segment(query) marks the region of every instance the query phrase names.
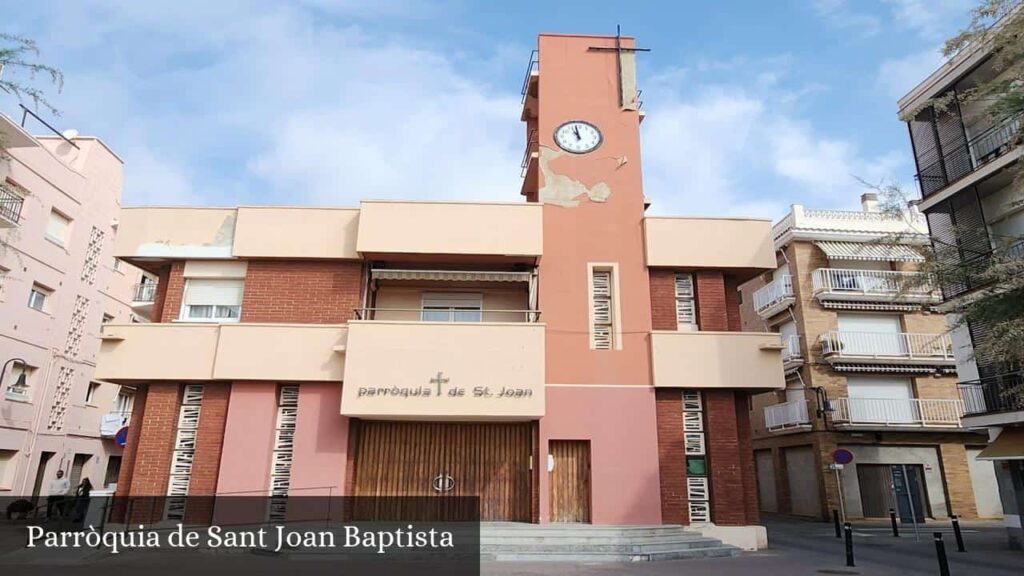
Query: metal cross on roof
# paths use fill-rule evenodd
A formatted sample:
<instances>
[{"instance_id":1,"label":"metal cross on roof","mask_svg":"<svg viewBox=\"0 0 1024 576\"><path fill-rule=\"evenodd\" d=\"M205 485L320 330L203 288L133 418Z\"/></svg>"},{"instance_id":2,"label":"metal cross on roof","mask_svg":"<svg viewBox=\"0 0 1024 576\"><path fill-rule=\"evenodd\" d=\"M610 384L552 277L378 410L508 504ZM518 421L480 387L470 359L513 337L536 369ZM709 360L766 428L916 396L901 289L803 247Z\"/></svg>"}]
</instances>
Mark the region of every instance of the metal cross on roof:
<instances>
[{"instance_id":1,"label":"metal cross on roof","mask_svg":"<svg viewBox=\"0 0 1024 576\"><path fill-rule=\"evenodd\" d=\"M652 50L647 48L627 47L622 46L621 26L617 25L616 29L615 44L613 47L601 46L592 46L588 47L588 51L608 52L614 52L616 56L617 73L620 87L619 94L619 105L626 107L627 103L626 93L630 93L632 102L628 102L629 107L635 106L636 95L635 76L635 69L631 68L631 86L627 86L623 73L623 65L622 61L625 54L634 54L640 52L649 52Z\"/></svg>"}]
</instances>

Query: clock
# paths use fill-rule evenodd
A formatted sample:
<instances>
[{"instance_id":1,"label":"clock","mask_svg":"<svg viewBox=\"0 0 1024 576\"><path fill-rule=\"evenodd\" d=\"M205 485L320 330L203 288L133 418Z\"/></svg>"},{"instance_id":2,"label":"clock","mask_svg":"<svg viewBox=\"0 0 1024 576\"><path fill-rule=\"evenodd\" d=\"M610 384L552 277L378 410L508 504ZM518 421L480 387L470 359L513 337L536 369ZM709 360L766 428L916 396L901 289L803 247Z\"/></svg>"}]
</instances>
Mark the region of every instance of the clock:
<instances>
[{"instance_id":1,"label":"clock","mask_svg":"<svg viewBox=\"0 0 1024 576\"><path fill-rule=\"evenodd\" d=\"M568 152L576 154L583 154L593 151L601 145L603 137L599 129L591 123L580 120L570 120L560 125L554 132L554 140L559 147Z\"/></svg>"}]
</instances>

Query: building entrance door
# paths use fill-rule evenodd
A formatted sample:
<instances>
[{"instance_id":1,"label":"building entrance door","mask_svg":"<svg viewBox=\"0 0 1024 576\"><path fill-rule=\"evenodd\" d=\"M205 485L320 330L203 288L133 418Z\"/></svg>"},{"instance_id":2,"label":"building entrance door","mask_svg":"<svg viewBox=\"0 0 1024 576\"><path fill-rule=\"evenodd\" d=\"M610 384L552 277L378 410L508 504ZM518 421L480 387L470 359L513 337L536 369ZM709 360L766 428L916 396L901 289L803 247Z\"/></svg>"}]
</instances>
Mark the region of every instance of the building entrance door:
<instances>
[{"instance_id":1,"label":"building entrance door","mask_svg":"<svg viewBox=\"0 0 1024 576\"><path fill-rule=\"evenodd\" d=\"M474 496L479 498L480 520L531 522L532 475L530 470L534 431L534 423L447 423L371 421L353 420L351 432L355 448L355 466L352 490L354 497L410 496L423 497L418 501L381 498L356 498L353 516L360 519L409 519L420 515L420 511L407 509L425 502L428 508L453 518L465 517L465 511L458 508L469 503L453 497ZM438 507L433 498L450 499L451 506Z\"/></svg>"},{"instance_id":2,"label":"building entrance door","mask_svg":"<svg viewBox=\"0 0 1024 576\"><path fill-rule=\"evenodd\" d=\"M550 522L575 522L586 523L591 521L590 480L590 441L566 440L553 440L548 443L553 465L550 474Z\"/></svg>"}]
</instances>

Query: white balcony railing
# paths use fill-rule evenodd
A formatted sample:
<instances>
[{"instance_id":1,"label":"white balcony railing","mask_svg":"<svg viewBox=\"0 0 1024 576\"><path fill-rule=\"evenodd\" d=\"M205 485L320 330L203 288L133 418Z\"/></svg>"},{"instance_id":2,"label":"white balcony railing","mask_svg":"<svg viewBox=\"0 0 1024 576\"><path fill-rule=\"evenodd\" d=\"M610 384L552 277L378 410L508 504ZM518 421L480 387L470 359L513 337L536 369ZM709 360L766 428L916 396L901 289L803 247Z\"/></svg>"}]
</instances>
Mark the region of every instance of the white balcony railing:
<instances>
[{"instance_id":1,"label":"white balcony railing","mask_svg":"<svg viewBox=\"0 0 1024 576\"><path fill-rule=\"evenodd\" d=\"M864 332L830 331L822 334L820 338L823 353L827 358L882 359L899 359L952 362L954 359L952 342L949 334L932 334L893 332Z\"/></svg>"},{"instance_id":2,"label":"white balcony railing","mask_svg":"<svg viewBox=\"0 0 1024 576\"><path fill-rule=\"evenodd\" d=\"M155 296L157 284L155 283L141 283L134 286L134 290L133 301L135 302L150 303L155 301Z\"/></svg>"},{"instance_id":3,"label":"white balcony railing","mask_svg":"<svg viewBox=\"0 0 1024 576\"><path fill-rule=\"evenodd\" d=\"M782 339L783 348L782 353L782 359L784 364L802 360L802 354L800 346L800 335L783 336Z\"/></svg>"},{"instance_id":4,"label":"white balcony railing","mask_svg":"<svg viewBox=\"0 0 1024 576\"><path fill-rule=\"evenodd\" d=\"M809 419L806 399L801 399L764 407L765 422L766 426L769 430L777 430L796 426L809 425L810 421Z\"/></svg>"},{"instance_id":5,"label":"white balcony railing","mask_svg":"<svg viewBox=\"0 0 1024 576\"><path fill-rule=\"evenodd\" d=\"M100 435L103 437L113 437L123 427L129 424L131 415L131 411L113 411L102 415L100 423Z\"/></svg>"},{"instance_id":6,"label":"white balcony railing","mask_svg":"<svg viewBox=\"0 0 1024 576\"><path fill-rule=\"evenodd\" d=\"M833 400L832 422L851 425L894 426L919 426L956 427L960 426L963 409L963 403L957 399L913 399L869 398L848 398L844 397Z\"/></svg>"},{"instance_id":7,"label":"white balcony railing","mask_svg":"<svg viewBox=\"0 0 1024 576\"><path fill-rule=\"evenodd\" d=\"M761 315L770 315L782 310L785 304L792 301L794 297L792 275L783 275L753 293L755 311Z\"/></svg>"},{"instance_id":8,"label":"white balcony railing","mask_svg":"<svg viewBox=\"0 0 1024 576\"><path fill-rule=\"evenodd\" d=\"M941 297L932 285L921 282L918 274L910 272L822 268L814 271L812 275L813 290L816 298L828 297L878 300L939 301Z\"/></svg>"}]
</instances>

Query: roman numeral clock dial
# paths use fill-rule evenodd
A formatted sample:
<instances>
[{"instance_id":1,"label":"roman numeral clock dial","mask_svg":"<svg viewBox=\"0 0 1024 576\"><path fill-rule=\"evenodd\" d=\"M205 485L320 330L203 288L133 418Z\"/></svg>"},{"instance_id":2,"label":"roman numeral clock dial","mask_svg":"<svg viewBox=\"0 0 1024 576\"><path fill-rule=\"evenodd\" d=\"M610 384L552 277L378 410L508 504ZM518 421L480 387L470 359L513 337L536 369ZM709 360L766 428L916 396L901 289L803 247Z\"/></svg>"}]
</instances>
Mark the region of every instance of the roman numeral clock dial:
<instances>
[{"instance_id":1,"label":"roman numeral clock dial","mask_svg":"<svg viewBox=\"0 0 1024 576\"><path fill-rule=\"evenodd\" d=\"M565 151L576 154L583 154L593 151L601 145L603 137L599 129L591 123L579 120L571 120L562 124L555 130L554 139L557 145Z\"/></svg>"}]
</instances>

